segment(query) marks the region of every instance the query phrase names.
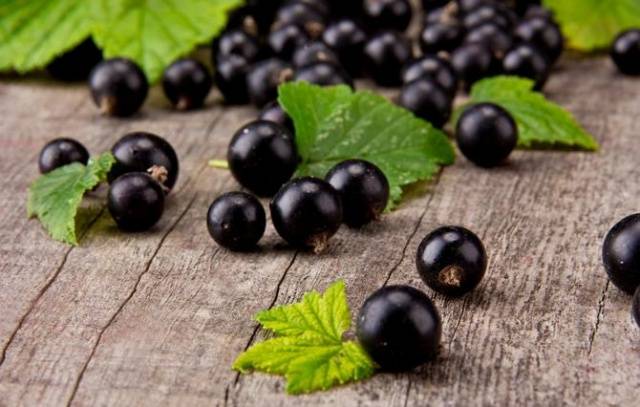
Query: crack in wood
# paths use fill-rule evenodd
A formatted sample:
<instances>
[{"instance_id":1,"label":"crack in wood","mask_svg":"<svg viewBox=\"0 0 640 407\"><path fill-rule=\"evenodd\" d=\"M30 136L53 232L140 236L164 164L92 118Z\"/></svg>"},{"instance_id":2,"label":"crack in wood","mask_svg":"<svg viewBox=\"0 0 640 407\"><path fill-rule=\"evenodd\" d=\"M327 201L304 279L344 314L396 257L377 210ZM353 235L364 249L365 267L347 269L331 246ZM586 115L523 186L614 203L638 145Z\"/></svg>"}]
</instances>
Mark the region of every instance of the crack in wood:
<instances>
[{"instance_id":1,"label":"crack in wood","mask_svg":"<svg viewBox=\"0 0 640 407\"><path fill-rule=\"evenodd\" d=\"M600 324L602 319L606 297L610 284L610 280L607 280L602 292L600 299L598 303L598 310L594 327L589 339L589 346L588 355L590 355L592 351L593 344Z\"/></svg>"}]
</instances>

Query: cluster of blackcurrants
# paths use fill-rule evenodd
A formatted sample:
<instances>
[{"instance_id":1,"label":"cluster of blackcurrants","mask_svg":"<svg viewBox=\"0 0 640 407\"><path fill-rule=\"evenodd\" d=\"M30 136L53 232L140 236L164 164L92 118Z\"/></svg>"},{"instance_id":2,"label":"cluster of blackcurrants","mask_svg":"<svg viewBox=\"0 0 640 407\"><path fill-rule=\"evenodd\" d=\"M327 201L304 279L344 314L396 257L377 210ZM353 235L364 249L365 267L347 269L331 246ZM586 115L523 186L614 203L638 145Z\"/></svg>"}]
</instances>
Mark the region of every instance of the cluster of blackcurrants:
<instances>
[{"instance_id":1,"label":"cluster of blackcurrants","mask_svg":"<svg viewBox=\"0 0 640 407\"><path fill-rule=\"evenodd\" d=\"M119 228L125 231L136 232L148 230L159 221L164 211L165 197L175 185L179 171L179 162L173 147L164 139L156 135L143 132L128 133L113 145L111 152L116 160L108 175L110 185L108 195L108 209ZM89 154L86 148L75 139L61 138L48 142L39 154L39 170L44 174L66 165L74 163L88 164Z\"/></svg>"}]
</instances>

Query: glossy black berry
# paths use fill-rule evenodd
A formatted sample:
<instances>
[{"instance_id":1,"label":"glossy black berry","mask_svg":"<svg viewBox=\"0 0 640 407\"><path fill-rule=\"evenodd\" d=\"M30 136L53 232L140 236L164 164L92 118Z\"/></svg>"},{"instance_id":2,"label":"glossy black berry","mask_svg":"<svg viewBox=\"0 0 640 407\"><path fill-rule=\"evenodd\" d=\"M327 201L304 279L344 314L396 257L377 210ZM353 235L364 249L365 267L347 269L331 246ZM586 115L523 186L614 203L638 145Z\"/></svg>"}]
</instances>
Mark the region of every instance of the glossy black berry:
<instances>
[{"instance_id":1,"label":"glossy black berry","mask_svg":"<svg viewBox=\"0 0 640 407\"><path fill-rule=\"evenodd\" d=\"M335 65L340 65L340 60L336 53L324 43L319 41L314 41L301 45L293 54L293 59L292 57L293 64L296 68L300 68L320 62L331 63Z\"/></svg>"},{"instance_id":2,"label":"glossy black berry","mask_svg":"<svg viewBox=\"0 0 640 407\"><path fill-rule=\"evenodd\" d=\"M342 64L349 74L354 77L359 76L362 72L362 66L363 52L367 37L363 29L352 19L340 19L330 24L323 33L322 38L323 42L336 52Z\"/></svg>"},{"instance_id":3,"label":"glossy black berry","mask_svg":"<svg viewBox=\"0 0 640 407\"><path fill-rule=\"evenodd\" d=\"M550 63L554 63L562 53L564 45L564 40L562 34L558 25L544 18L538 17L521 21L515 29L514 34L516 39L533 45L540 50Z\"/></svg>"},{"instance_id":4,"label":"glossy black berry","mask_svg":"<svg viewBox=\"0 0 640 407\"><path fill-rule=\"evenodd\" d=\"M235 178L241 185L259 196L271 196L279 190L281 186L291 178L298 164L298 158L293 136L285 127L271 121L260 120L249 123L237 131L230 142L227 154L227 158L231 172Z\"/></svg>"},{"instance_id":5,"label":"glossy black berry","mask_svg":"<svg viewBox=\"0 0 640 407\"><path fill-rule=\"evenodd\" d=\"M230 55L236 55L241 57L250 62L256 61L261 54L260 44L255 36L249 34L245 31L241 29L233 29L224 33L213 42L213 55L215 60L226 57Z\"/></svg>"},{"instance_id":6,"label":"glossy black berry","mask_svg":"<svg viewBox=\"0 0 640 407\"><path fill-rule=\"evenodd\" d=\"M427 24L420 34L419 43L422 52L426 54L435 54L441 51L451 52L460 45L464 37L465 32L462 26L456 23L437 22L437 23Z\"/></svg>"},{"instance_id":7,"label":"glossy black berry","mask_svg":"<svg viewBox=\"0 0 640 407\"><path fill-rule=\"evenodd\" d=\"M458 87L458 82L456 73L450 63L444 59L434 55L427 55L406 65L403 70L402 75L402 80L405 85L418 79L429 79L433 81L443 88L451 98L454 96Z\"/></svg>"},{"instance_id":8,"label":"glossy black berry","mask_svg":"<svg viewBox=\"0 0 640 407\"><path fill-rule=\"evenodd\" d=\"M614 40L611 51L611 56L619 71L626 75L640 75L640 29L632 29L622 33Z\"/></svg>"},{"instance_id":9,"label":"glossy black berry","mask_svg":"<svg viewBox=\"0 0 640 407\"><path fill-rule=\"evenodd\" d=\"M164 210L165 194L161 185L148 174L140 172L132 172L120 176L111 183L108 195L108 209L116 223L121 230L135 232L148 230L160 220Z\"/></svg>"},{"instance_id":10,"label":"glossy black berry","mask_svg":"<svg viewBox=\"0 0 640 407\"><path fill-rule=\"evenodd\" d=\"M293 1L286 4L278 10L274 24L275 29L288 25L295 25L300 27L313 38L317 37L323 30L326 22L326 19L322 12L312 5L297 1Z\"/></svg>"},{"instance_id":11,"label":"glossy black berry","mask_svg":"<svg viewBox=\"0 0 640 407\"><path fill-rule=\"evenodd\" d=\"M221 246L234 250L246 250L254 248L265 232L266 224L266 217L264 209L259 201L252 195L242 192L231 192L218 197L210 206L207 216L207 227L212 238Z\"/></svg>"},{"instance_id":12,"label":"glossy black berry","mask_svg":"<svg viewBox=\"0 0 640 407\"><path fill-rule=\"evenodd\" d=\"M486 45L479 43L468 43L461 46L454 51L451 55L451 64L455 70L458 77L467 91L478 80L491 76L497 71L497 61L491 51Z\"/></svg>"},{"instance_id":13,"label":"glossy black berry","mask_svg":"<svg viewBox=\"0 0 640 407\"><path fill-rule=\"evenodd\" d=\"M411 57L411 45L409 41L403 34L393 31L384 31L370 38L364 49L365 61L365 69L371 78L378 84L382 86L395 86L400 85L402 81L401 74L402 69L405 64Z\"/></svg>"},{"instance_id":14,"label":"glossy black berry","mask_svg":"<svg viewBox=\"0 0 640 407\"><path fill-rule=\"evenodd\" d=\"M294 78L295 81L304 81L321 86L347 85L353 88L354 84L353 81L345 70L341 66L327 62L320 62L306 66L295 71Z\"/></svg>"},{"instance_id":15,"label":"glossy black berry","mask_svg":"<svg viewBox=\"0 0 640 407\"><path fill-rule=\"evenodd\" d=\"M247 85L247 75L251 67L249 62L245 58L235 55L230 55L226 57L218 59L215 64L215 82L226 103L231 105L240 104L246 104L249 100Z\"/></svg>"},{"instance_id":16,"label":"glossy black berry","mask_svg":"<svg viewBox=\"0 0 640 407\"><path fill-rule=\"evenodd\" d=\"M533 45L525 43L521 43L508 51L504 57L502 65L502 72L507 75L517 76L532 79L535 83L534 89L539 90L543 88L548 78L550 68L549 64L543 54Z\"/></svg>"},{"instance_id":17,"label":"glossy black berry","mask_svg":"<svg viewBox=\"0 0 640 407\"><path fill-rule=\"evenodd\" d=\"M364 0L363 5L363 12L366 26L372 30L390 30L403 31L407 29L412 17L412 9L409 0Z\"/></svg>"},{"instance_id":18,"label":"glossy black berry","mask_svg":"<svg viewBox=\"0 0 640 407\"><path fill-rule=\"evenodd\" d=\"M273 54L284 60L291 60L292 57L295 50L306 43L310 40L307 34L300 26L293 24L287 24L271 32L268 37L268 44Z\"/></svg>"},{"instance_id":19,"label":"glossy black berry","mask_svg":"<svg viewBox=\"0 0 640 407\"><path fill-rule=\"evenodd\" d=\"M640 285L640 214L634 214L624 218L615 225L607 234L604 241L602 254L604 266L611 282L617 287L627 293L632 294Z\"/></svg>"},{"instance_id":20,"label":"glossy black berry","mask_svg":"<svg viewBox=\"0 0 640 407\"><path fill-rule=\"evenodd\" d=\"M293 134L294 130L294 126L291 119L278 102L276 99L265 106L262 110L259 115L259 119L274 122L286 128Z\"/></svg>"},{"instance_id":21,"label":"glossy black berry","mask_svg":"<svg viewBox=\"0 0 640 407\"><path fill-rule=\"evenodd\" d=\"M115 58L100 62L92 71L89 78L89 85L92 97L102 114L123 117L131 116L139 110L147 97L149 86L145 75L139 67L132 61L122 58Z\"/></svg>"},{"instance_id":22,"label":"glossy black berry","mask_svg":"<svg viewBox=\"0 0 640 407\"><path fill-rule=\"evenodd\" d=\"M245 6L236 9L230 13L227 28L232 29L238 28L253 36L265 35L269 30L275 16L277 9L277 5L281 1L270 1L256 0L246 2Z\"/></svg>"},{"instance_id":23,"label":"glossy black berry","mask_svg":"<svg viewBox=\"0 0 640 407\"><path fill-rule=\"evenodd\" d=\"M468 32L465 38L465 43L482 43L489 47L494 54L500 59L513 45L513 36L508 32L503 30L501 27L494 23L488 22L474 28Z\"/></svg>"},{"instance_id":24,"label":"glossy black berry","mask_svg":"<svg viewBox=\"0 0 640 407\"><path fill-rule=\"evenodd\" d=\"M444 7L445 6L451 1L449 0L421 0L422 5L423 9L427 12Z\"/></svg>"},{"instance_id":25,"label":"glossy black berry","mask_svg":"<svg viewBox=\"0 0 640 407\"><path fill-rule=\"evenodd\" d=\"M389 196L389 184L385 175L375 164L362 160L348 160L340 163L331 169L325 179L341 196L343 208L343 222L351 227L360 227L378 219L388 204Z\"/></svg>"},{"instance_id":26,"label":"glossy black berry","mask_svg":"<svg viewBox=\"0 0 640 407\"><path fill-rule=\"evenodd\" d=\"M177 156L172 146L164 139L154 134L143 132L135 132L127 134L123 137L113 146L111 151L116 160L108 176L110 182L126 173L137 172L146 172L155 167L162 167L166 172L166 178L161 184L170 191L175 184L179 173L179 164Z\"/></svg>"},{"instance_id":27,"label":"glossy black berry","mask_svg":"<svg viewBox=\"0 0 640 407\"><path fill-rule=\"evenodd\" d=\"M376 363L385 371L407 371L419 366L435 358L438 353L442 330L442 325L440 315L432 301L423 292L408 286L386 286L373 293L365 302L361 308L357 320L356 334L359 342Z\"/></svg>"},{"instance_id":28,"label":"glossy black berry","mask_svg":"<svg viewBox=\"0 0 640 407\"><path fill-rule=\"evenodd\" d=\"M456 6L462 14L467 14L471 12L475 9L481 6L488 4L492 4L495 3L491 0L455 0Z\"/></svg>"},{"instance_id":29,"label":"glossy black berry","mask_svg":"<svg viewBox=\"0 0 640 407\"><path fill-rule=\"evenodd\" d=\"M300 2L305 4L313 8L325 18L328 18L331 14L331 7L328 1L324 0L291 0L293 1Z\"/></svg>"},{"instance_id":30,"label":"glossy black berry","mask_svg":"<svg viewBox=\"0 0 640 407\"><path fill-rule=\"evenodd\" d=\"M485 249L481 241L474 233L463 227L447 226L435 230L426 236L419 246L416 257L416 264L418 272L425 284L439 293L450 296L460 296L472 290L481 282L487 267L487 257Z\"/></svg>"},{"instance_id":31,"label":"glossy black berry","mask_svg":"<svg viewBox=\"0 0 640 407\"><path fill-rule=\"evenodd\" d=\"M162 81L163 89L166 96L172 104L179 110L187 110L197 108L202 106L212 86L212 79L210 73L204 65L193 59L182 59L173 63L165 70Z\"/></svg>"},{"instance_id":32,"label":"glossy black berry","mask_svg":"<svg viewBox=\"0 0 640 407\"><path fill-rule=\"evenodd\" d=\"M477 165L483 167L494 167L504 162L516 146L518 138L518 131L515 121L507 111L496 105L489 103L480 103L467 108L463 113L458 121L456 128L456 137L458 146L465 157Z\"/></svg>"},{"instance_id":33,"label":"glossy black berry","mask_svg":"<svg viewBox=\"0 0 640 407\"><path fill-rule=\"evenodd\" d=\"M451 115L452 103L450 96L446 91L431 79L417 79L404 85L401 90L398 100L399 105L414 113L418 117L430 123L435 127L442 128L446 123Z\"/></svg>"},{"instance_id":34,"label":"glossy black berry","mask_svg":"<svg viewBox=\"0 0 640 407\"><path fill-rule=\"evenodd\" d=\"M640 286L639 286L635 293L633 297L631 313L637 325L640 327Z\"/></svg>"},{"instance_id":35,"label":"glossy black berry","mask_svg":"<svg viewBox=\"0 0 640 407\"><path fill-rule=\"evenodd\" d=\"M340 197L337 191L328 183L320 179L309 177L305 177L292 180L283 186L274 197L270 205L270 210L273 223L278 234L292 246L311 249L316 253L323 251L331 237L338 231L343 219L343 211Z\"/></svg>"},{"instance_id":36,"label":"glossy black berry","mask_svg":"<svg viewBox=\"0 0 640 407\"><path fill-rule=\"evenodd\" d=\"M66 165L77 162L86 165L89 159L89 154L87 150L82 144L75 140L67 138L59 138L51 141L44 146L40 153L38 163L40 172L44 174Z\"/></svg>"},{"instance_id":37,"label":"glossy black berry","mask_svg":"<svg viewBox=\"0 0 640 407\"><path fill-rule=\"evenodd\" d=\"M82 81L86 80L92 70L102 59L102 52L97 47L90 37L72 49L57 57L47 66L47 72L56 79L66 81Z\"/></svg>"},{"instance_id":38,"label":"glossy black berry","mask_svg":"<svg viewBox=\"0 0 640 407\"><path fill-rule=\"evenodd\" d=\"M494 4L486 4L478 7L466 14L463 20L463 24L466 29L471 30L485 23L492 23L497 25L504 30L511 30L513 22L508 14L500 7Z\"/></svg>"},{"instance_id":39,"label":"glossy black berry","mask_svg":"<svg viewBox=\"0 0 640 407\"><path fill-rule=\"evenodd\" d=\"M290 65L280 59L272 58L256 63L247 74L247 88L250 100L257 106L261 107L275 99L276 99L278 86L292 78L293 71Z\"/></svg>"}]
</instances>

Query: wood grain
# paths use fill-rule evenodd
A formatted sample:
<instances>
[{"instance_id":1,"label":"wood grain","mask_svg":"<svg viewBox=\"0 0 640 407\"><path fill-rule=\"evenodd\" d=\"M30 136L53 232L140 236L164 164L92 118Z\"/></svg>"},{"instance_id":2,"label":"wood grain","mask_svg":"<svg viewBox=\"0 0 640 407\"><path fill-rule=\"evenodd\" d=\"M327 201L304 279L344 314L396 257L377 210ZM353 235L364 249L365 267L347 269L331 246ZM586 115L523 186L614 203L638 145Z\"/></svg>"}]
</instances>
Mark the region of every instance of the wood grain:
<instances>
[{"instance_id":1,"label":"wood grain","mask_svg":"<svg viewBox=\"0 0 640 407\"><path fill-rule=\"evenodd\" d=\"M206 167L207 158L222 157L233 131L256 114L251 108L221 109L214 95L208 109L183 115L169 111L156 89L142 115L131 120L114 120L98 117L83 88L59 87L36 81L0 82L0 167L3 172L0 206L3 229L0 241L0 405L112 405L355 406L492 405L635 405L640 391L640 332L629 317L630 298L608 284L598 255L604 234L618 218L638 210L636 201L640 193L636 118L640 112L640 82L617 77L607 59L578 60L565 58L547 88L548 94L572 111L603 145L600 153L517 152L508 165L491 171L475 168L463 159L444 170L437 181L421 188L381 222L359 231L341 229L327 252L317 256L288 249L269 226L259 252L241 255L218 248L208 236L204 219L208 205L220 193L238 188L227 172ZM440 359L406 375L379 374L370 380L323 393L297 397L285 396L282 379L262 374L239 376L229 368L237 353L266 336L251 319L258 310L298 300L305 291L324 288L337 279L346 280L351 307L356 311L370 292L385 284L410 284L425 290L437 303L445 324ZM96 153L108 149L121 135L136 129L162 134L177 148L182 167L179 182L161 223L149 233L128 235L118 232L96 197L83 217L81 245L73 249L49 240L36 222L24 219L25 190L36 175L36 156L43 143L56 136L76 137ZM434 294L416 277L414 255L422 236L442 224L463 224L480 234L490 254L489 272L477 291L453 301Z\"/></svg>"}]
</instances>

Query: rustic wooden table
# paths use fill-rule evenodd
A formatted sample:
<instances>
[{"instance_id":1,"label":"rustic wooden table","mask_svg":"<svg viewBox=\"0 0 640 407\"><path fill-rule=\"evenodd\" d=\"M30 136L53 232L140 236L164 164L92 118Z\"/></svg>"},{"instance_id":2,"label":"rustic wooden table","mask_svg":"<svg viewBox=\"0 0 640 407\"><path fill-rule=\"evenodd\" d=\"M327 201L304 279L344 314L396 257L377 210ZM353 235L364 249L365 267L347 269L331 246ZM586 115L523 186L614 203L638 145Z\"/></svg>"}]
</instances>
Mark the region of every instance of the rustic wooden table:
<instances>
[{"instance_id":1,"label":"rustic wooden table","mask_svg":"<svg viewBox=\"0 0 640 407\"><path fill-rule=\"evenodd\" d=\"M579 60L565 57L547 87L549 96L569 108L602 145L601 153L517 152L507 166L490 171L478 169L461 158L421 193L413 193L398 210L363 231L341 230L326 253L317 256L284 248L270 226L259 253L237 254L218 248L208 236L205 223L206 208L218 194L238 187L227 172L206 167L208 158L222 158L234 129L256 115L251 108L222 109L215 103L205 110L184 114L169 111L157 88L139 118L120 120L99 117L83 86L70 87L32 79L3 79L0 85L0 220L0 406L91 405L139 406L144 405L330 406L519 405L637 405L640 391L640 331L629 316L630 298L608 283L600 261L601 242L608 228L622 216L638 211L640 81L617 77L607 58ZM259 310L298 300L309 289L323 289L338 278L346 280L350 304L356 311L370 292L385 284L411 284L432 294L443 316L444 329L440 360L409 374L379 374L369 381L299 398L285 395L281 379L261 374L239 376L229 368L239 352L265 337L251 317ZM107 150L121 135L134 130L150 131L166 137L177 149L182 167L179 182L162 221L149 233L125 235L117 231L108 213L96 204L82 216L81 245L73 248L48 239L38 222L25 219L26 188L36 176L37 153L47 140L62 136L75 137L96 153ZM490 253L489 271L477 291L453 301L434 294L418 278L414 264L415 248L425 234L441 224L462 224L479 233Z\"/></svg>"}]
</instances>

